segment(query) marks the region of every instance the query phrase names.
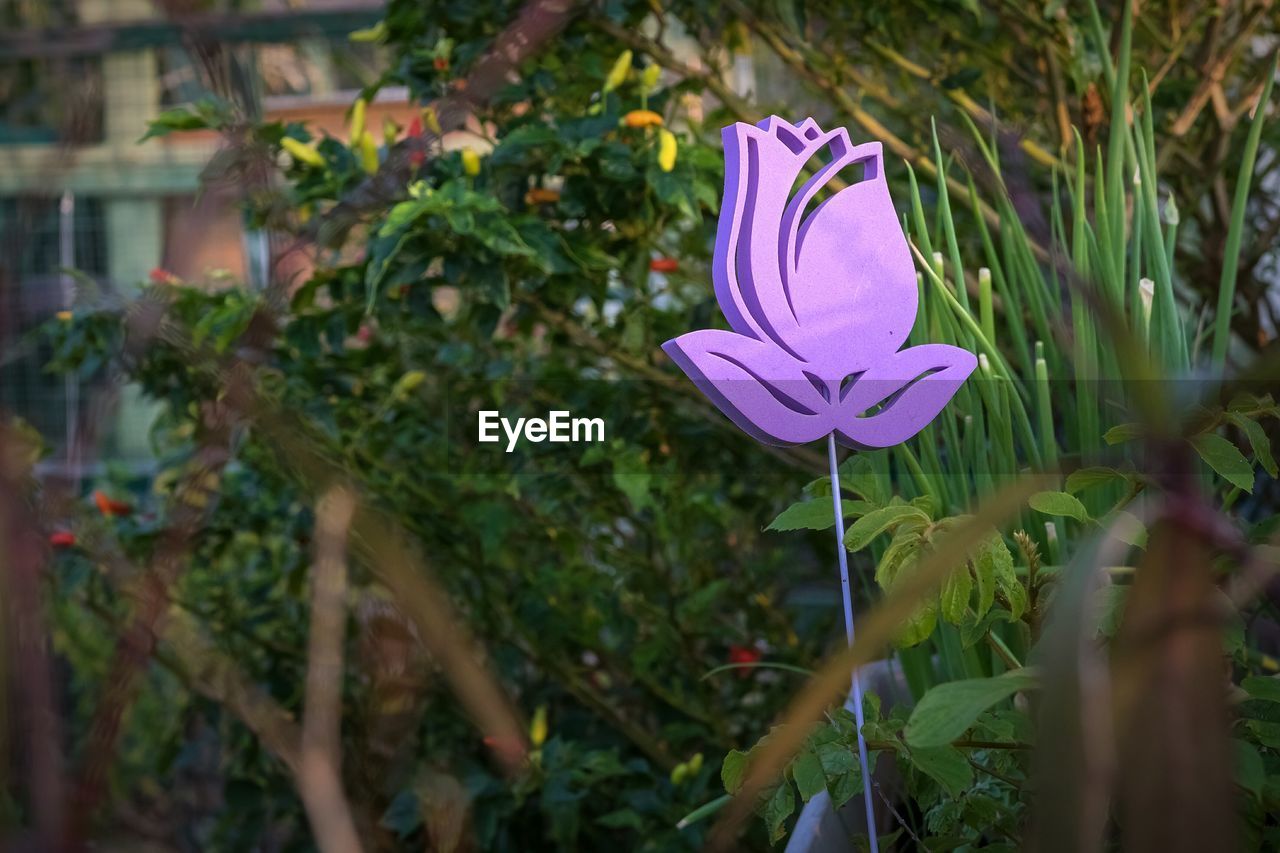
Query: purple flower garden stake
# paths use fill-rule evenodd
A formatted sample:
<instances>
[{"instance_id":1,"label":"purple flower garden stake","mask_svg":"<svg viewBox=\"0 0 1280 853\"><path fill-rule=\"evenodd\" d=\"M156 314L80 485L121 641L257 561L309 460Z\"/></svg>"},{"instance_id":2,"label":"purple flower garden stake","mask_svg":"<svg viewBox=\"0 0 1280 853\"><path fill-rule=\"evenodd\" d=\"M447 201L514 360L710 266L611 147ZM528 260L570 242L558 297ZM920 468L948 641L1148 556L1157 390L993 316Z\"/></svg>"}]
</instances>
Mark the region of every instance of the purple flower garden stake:
<instances>
[{"instance_id":1,"label":"purple flower garden stake","mask_svg":"<svg viewBox=\"0 0 1280 853\"><path fill-rule=\"evenodd\" d=\"M713 265L715 295L732 331L699 329L667 342L663 349L728 418L757 440L774 445L794 445L827 439L847 638L852 646L854 631L835 443L859 449L888 447L909 439L934 419L977 365L973 353L940 343L905 347L917 314L918 292L911 254L886 186L880 142L852 145L846 128L824 131L811 118L795 125L773 116L754 126L740 122L724 129L725 189ZM810 203L836 174L860 163L863 177L809 211ZM877 849L865 740L858 734L871 850ZM859 731L863 722L860 683L854 672L852 698ZM793 193L803 169L826 149L830 160L815 160L816 173Z\"/></svg>"}]
</instances>

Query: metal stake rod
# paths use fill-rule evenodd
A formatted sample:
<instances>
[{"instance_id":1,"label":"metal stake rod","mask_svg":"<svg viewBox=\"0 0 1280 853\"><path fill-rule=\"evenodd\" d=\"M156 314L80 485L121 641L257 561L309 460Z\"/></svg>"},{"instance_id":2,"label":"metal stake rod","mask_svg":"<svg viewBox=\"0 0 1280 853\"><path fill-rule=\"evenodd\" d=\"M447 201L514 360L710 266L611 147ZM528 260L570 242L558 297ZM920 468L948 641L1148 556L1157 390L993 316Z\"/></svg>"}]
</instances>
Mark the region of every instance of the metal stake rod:
<instances>
[{"instance_id":1,"label":"metal stake rod","mask_svg":"<svg viewBox=\"0 0 1280 853\"><path fill-rule=\"evenodd\" d=\"M832 497L835 519L835 526L847 641L851 648L855 640L854 617L846 547L844 543L845 526L842 509L835 436L833 431L828 437L828 449ZM852 694L857 732L859 756L863 785L864 803L871 853L878 853L878 844L872 792L872 782L865 739L862 733L864 719L861 684L858 669L852 671Z\"/></svg>"}]
</instances>

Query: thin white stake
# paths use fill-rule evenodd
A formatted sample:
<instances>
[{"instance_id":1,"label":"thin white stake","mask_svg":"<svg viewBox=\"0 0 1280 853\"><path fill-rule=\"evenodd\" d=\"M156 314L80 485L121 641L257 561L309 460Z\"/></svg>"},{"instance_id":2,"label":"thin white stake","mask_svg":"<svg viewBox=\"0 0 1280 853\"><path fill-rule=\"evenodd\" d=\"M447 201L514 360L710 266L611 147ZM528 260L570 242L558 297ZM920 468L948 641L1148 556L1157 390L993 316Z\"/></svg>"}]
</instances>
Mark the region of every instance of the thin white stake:
<instances>
[{"instance_id":1,"label":"thin white stake","mask_svg":"<svg viewBox=\"0 0 1280 853\"><path fill-rule=\"evenodd\" d=\"M835 526L847 641L851 648L855 640L854 617L847 556L844 540L845 528L842 506L835 437L834 432L828 435L828 449L832 497L835 519ZM864 803L871 853L878 853L878 844L872 792L872 782L865 739L862 733L864 722L862 695L859 672L855 667L852 673L852 693L861 771L863 782Z\"/></svg>"}]
</instances>

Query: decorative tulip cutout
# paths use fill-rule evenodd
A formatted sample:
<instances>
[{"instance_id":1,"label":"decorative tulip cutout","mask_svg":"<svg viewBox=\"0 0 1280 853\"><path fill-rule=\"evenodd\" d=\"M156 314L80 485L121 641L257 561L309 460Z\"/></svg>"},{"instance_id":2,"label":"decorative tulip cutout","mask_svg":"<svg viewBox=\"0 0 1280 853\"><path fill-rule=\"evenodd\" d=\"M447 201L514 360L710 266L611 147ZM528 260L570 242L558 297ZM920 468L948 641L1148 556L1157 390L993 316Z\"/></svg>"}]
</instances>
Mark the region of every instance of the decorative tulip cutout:
<instances>
[{"instance_id":1,"label":"decorative tulip cutout","mask_svg":"<svg viewBox=\"0 0 1280 853\"><path fill-rule=\"evenodd\" d=\"M854 631L835 443L859 449L888 447L911 438L935 418L978 364L974 354L954 346L931 344L903 348L917 316L918 292L912 258L885 182L880 142L852 146L846 128L824 131L810 118L795 126L773 115L756 126L739 122L724 129L725 190L712 271L717 301L733 331L703 330L687 333L664 344L663 349L728 418L760 442L786 446L827 438L847 638L852 646ZM871 850L877 850L858 672L853 673L853 695ZM837 173L858 162L863 166L862 180L839 191L808 213L811 200ZM793 194L793 188L806 165L826 148L831 158Z\"/></svg>"}]
</instances>

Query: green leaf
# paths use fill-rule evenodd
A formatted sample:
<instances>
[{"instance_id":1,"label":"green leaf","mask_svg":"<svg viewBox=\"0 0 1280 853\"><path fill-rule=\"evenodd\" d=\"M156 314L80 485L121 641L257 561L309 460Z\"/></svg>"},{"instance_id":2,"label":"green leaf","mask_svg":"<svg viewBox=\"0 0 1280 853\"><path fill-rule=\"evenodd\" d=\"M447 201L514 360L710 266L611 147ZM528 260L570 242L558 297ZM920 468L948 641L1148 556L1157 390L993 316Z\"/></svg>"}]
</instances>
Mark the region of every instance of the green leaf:
<instances>
[{"instance_id":1,"label":"green leaf","mask_svg":"<svg viewBox=\"0 0 1280 853\"><path fill-rule=\"evenodd\" d=\"M785 781L776 787L772 794L764 804L761 813L768 829L770 842L775 843L785 835L786 829L786 821L795 810L795 798L792 785Z\"/></svg>"},{"instance_id":2,"label":"green leaf","mask_svg":"<svg viewBox=\"0 0 1280 853\"><path fill-rule=\"evenodd\" d=\"M935 599L924 604L910 617L903 623L893 641L901 648L907 648L922 643L931 636L936 626L938 607Z\"/></svg>"},{"instance_id":3,"label":"green leaf","mask_svg":"<svg viewBox=\"0 0 1280 853\"><path fill-rule=\"evenodd\" d=\"M1098 625L1100 633L1107 637L1114 637L1118 631L1121 624L1129 590L1128 586L1113 584L1109 584L1096 590L1095 601L1098 607Z\"/></svg>"},{"instance_id":4,"label":"green leaf","mask_svg":"<svg viewBox=\"0 0 1280 853\"><path fill-rule=\"evenodd\" d=\"M615 470L613 474L614 485L625 494L636 511L641 511L653 505L651 490L652 475L647 472L624 472Z\"/></svg>"},{"instance_id":5,"label":"green leaf","mask_svg":"<svg viewBox=\"0 0 1280 853\"><path fill-rule=\"evenodd\" d=\"M1246 720L1246 727L1262 745L1272 749L1280 750L1280 722L1253 720Z\"/></svg>"},{"instance_id":6,"label":"green leaf","mask_svg":"<svg viewBox=\"0 0 1280 853\"><path fill-rule=\"evenodd\" d=\"M834 526L834 515L830 498L802 501L793 504L779 514L765 529L766 531L825 530ZM872 510L873 506L869 502L844 499L841 503L845 519L856 518Z\"/></svg>"},{"instance_id":7,"label":"green leaf","mask_svg":"<svg viewBox=\"0 0 1280 853\"><path fill-rule=\"evenodd\" d=\"M721 771L721 780L727 793L734 796L742 786L748 767L748 758L747 753L736 749L730 751L723 760Z\"/></svg>"},{"instance_id":8,"label":"green leaf","mask_svg":"<svg viewBox=\"0 0 1280 853\"><path fill-rule=\"evenodd\" d=\"M1265 430L1258 421L1245 415L1233 412L1226 415L1227 419L1241 429L1245 434L1249 441L1255 457L1262 466L1273 479L1280 476L1272 451L1270 440Z\"/></svg>"},{"instance_id":9,"label":"green leaf","mask_svg":"<svg viewBox=\"0 0 1280 853\"><path fill-rule=\"evenodd\" d=\"M1140 424L1136 423L1124 423L1116 426L1108 430L1103 436L1103 440L1109 445L1113 445L1137 439L1143 435L1143 430Z\"/></svg>"},{"instance_id":10,"label":"green leaf","mask_svg":"<svg viewBox=\"0 0 1280 853\"><path fill-rule=\"evenodd\" d=\"M959 625L964 621L967 615L973 586L973 578L967 566L951 572L943 586L940 595L941 613L944 619L952 624Z\"/></svg>"},{"instance_id":11,"label":"green leaf","mask_svg":"<svg viewBox=\"0 0 1280 853\"><path fill-rule=\"evenodd\" d=\"M877 472L869 455L861 452L850 457L838 467L842 489L847 489L860 497L877 506L883 506L889 502L891 494L891 486L888 476Z\"/></svg>"},{"instance_id":12,"label":"green leaf","mask_svg":"<svg viewBox=\"0 0 1280 853\"><path fill-rule=\"evenodd\" d=\"M1044 491L1032 495L1028 502L1032 509L1047 515L1069 517L1084 522L1090 521L1089 513L1081 502L1073 495L1066 492L1056 491Z\"/></svg>"},{"instance_id":13,"label":"green leaf","mask_svg":"<svg viewBox=\"0 0 1280 853\"><path fill-rule=\"evenodd\" d=\"M1252 492L1254 480L1253 467L1233 443L1214 433L1204 433L1191 439L1192 445L1200 456L1211 468L1231 484L1246 492Z\"/></svg>"},{"instance_id":14,"label":"green leaf","mask_svg":"<svg viewBox=\"0 0 1280 853\"><path fill-rule=\"evenodd\" d=\"M817 746L816 752L825 773L827 789L834 808L838 808L862 790L861 768L854 747L841 741L831 741Z\"/></svg>"},{"instance_id":15,"label":"green leaf","mask_svg":"<svg viewBox=\"0 0 1280 853\"><path fill-rule=\"evenodd\" d=\"M1243 679L1240 686L1254 699L1276 702L1280 702L1280 678L1270 677L1253 676Z\"/></svg>"},{"instance_id":16,"label":"green leaf","mask_svg":"<svg viewBox=\"0 0 1280 853\"><path fill-rule=\"evenodd\" d=\"M1262 757L1254 746L1246 741L1239 739L1233 739L1233 747L1236 783L1245 790L1251 792L1257 799L1261 800L1264 787L1266 783L1266 773Z\"/></svg>"},{"instance_id":17,"label":"green leaf","mask_svg":"<svg viewBox=\"0 0 1280 853\"><path fill-rule=\"evenodd\" d=\"M915 767L935 780L953 797L958 796L973 784L973 773L972 768L964 754L953 746L947 744L933 747L911 747L910 752L911 759Z\"/></svg>"},{"instance_id":18,"label":"green leaf","mask_svg":"<svg viewBox=\"0 0 1280 853\"><path fill-rule=\"evenodd\" d=\"M796 756L790 767L790 773L796 784L802 800L807 803L812 797L826 789L826 777L823 765L818 755L809 749L805 749Z\"/></svg>"},{"instance_id":19,"label":"green leaf","mask_svg":"<svg viewBox=\"0 0 1280 853\"><path fill-rule=\"evenodd\" d=\"M1117 481L1124 482L1129 480L1129 476L1114 468L1098 466L1079 469L1073 472L1066 477L1065 490L1072 495L1090 487L1112 483Z\"/></svg>"},{"instance_id":20,"label":"green leaf","mask_svg":"<svg viewBox=\"0 0 1280 853\"><path fill-rule=\"evenodd\" d=\"M930 519L923 511L916 507L908 505L891 505L870 512L858 519L850 528L845 537L845 545L848 550L856 552L867 546L874 538L892 529L910 517L927 524Z\"/></svg>"},{"instance_id":21,"label":"green leaf","mask_svg":"<svg viewBox=\"0 0 1280 853\"><path fill-rule=\"evenodd\" d=\"M1035 688L1039 683L1038 673L1031 669L1025 668L1008 672L996 677L961 680L937 685L926 692L912 713L904 730L905 741L913 748L945 745L962 735L986 709L1020 691Z\"/></svg>"},{"instance_id":22,"label":"green leaf","mask_svg":"<svg viewBox=\"0 0 1280 853\"><path fill-rule=\"evenodd\" d=\"M875 580L885 591L889 591L895 583L901 570L919 555L923 542L922 538L917 532L908 530L898 530L882 557L875 570Z\"/></svg>"},{"instance_id":23,"label":"green leaf","mask_svg":"<svg viewBox=\"0 0 1280 853\"><path fill-rule=\"evenodd\" d=\"M979 643L997 622L1013 622L1017 621L1008 610L998 607L993 607L979 619L962 624L960 630L962 647L968 649Z\"/></svg>"}]
</instances>

